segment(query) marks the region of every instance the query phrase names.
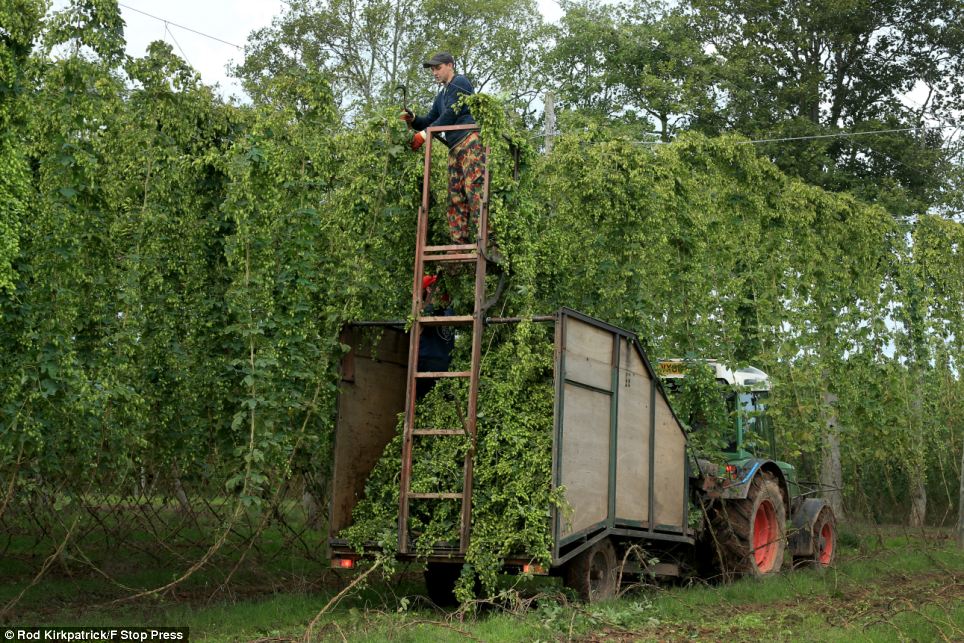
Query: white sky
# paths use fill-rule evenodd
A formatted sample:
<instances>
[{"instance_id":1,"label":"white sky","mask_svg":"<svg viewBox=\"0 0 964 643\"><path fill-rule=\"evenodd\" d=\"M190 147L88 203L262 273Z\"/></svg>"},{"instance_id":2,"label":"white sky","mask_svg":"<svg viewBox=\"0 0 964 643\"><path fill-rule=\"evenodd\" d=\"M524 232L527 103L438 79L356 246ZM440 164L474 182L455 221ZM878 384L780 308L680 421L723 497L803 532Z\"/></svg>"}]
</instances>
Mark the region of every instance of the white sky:
<instances>
[{"instance_id":1,"label":"white sky","mask_svg":"<svg viewBox=\"0 0 964 643\"><path fill-rule=\"evenodd\" d=\"M163 21L169 21L243 47L251 31L269 25L273 17L281 13L284 4L282 0L121 0L121 13L126 24L125 33L128 54L136 57L143 56L149 43L155 40L165 40L172 45L174 52L186 59L201 75L203 82L210 85L219 84L222 96L243 96L239 84L227 76L226 65L231 61L240 62L243 53L234 47L196 34ZM541 13L550 21L557 21L563 12L555 0L537 0ZM69 6L69 0L52 0L52 10L61 10ZM163 20L148 17L131 9L140 10Z\"/></svg>"}]
</instances>

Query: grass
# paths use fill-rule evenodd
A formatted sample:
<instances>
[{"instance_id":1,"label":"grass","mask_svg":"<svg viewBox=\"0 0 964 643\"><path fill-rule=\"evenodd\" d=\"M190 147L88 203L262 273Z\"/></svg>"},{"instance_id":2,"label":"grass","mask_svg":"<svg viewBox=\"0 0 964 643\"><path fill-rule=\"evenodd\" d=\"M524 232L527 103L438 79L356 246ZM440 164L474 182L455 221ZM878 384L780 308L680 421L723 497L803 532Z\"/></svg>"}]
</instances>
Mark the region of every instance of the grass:
<instances>
[{"instance_id":1,"label":"grass","mask_svg":"<svg viewBox=\"0 0 964 643\"><path fill-rule=\"evenodd\" d=\"M365 641L546 641L569 640L666 641L704 640L845 641L964 640L964 554L948 540L894 533L841 536L839 565L827 571L798 570L760 581L749 579L726 585L644 586L629 589L620 598L594 605L579 605L564 593L555 579L520 580L509 576L504 599L464 611L438 610L423 597L419 570L411 568L387 580L379 580L345 596L332 611L321 616L314 628L314 639ZM228 588L219 587L217 569L207 569L168 596L109 604L109 597L123 596L123 592L91 577L77 578L50 576L30 591L9 620L13 625L140 626L189 626L194 641L284 640L301 638L316 613L353 578L311 564L296 570L294 558L275 561L276 568L248 571ZM169 580L172 574L143 568L129 571L139 582ZM19 588L0 584L0 599L5 603Z\"/></svg>"}]
</instances>

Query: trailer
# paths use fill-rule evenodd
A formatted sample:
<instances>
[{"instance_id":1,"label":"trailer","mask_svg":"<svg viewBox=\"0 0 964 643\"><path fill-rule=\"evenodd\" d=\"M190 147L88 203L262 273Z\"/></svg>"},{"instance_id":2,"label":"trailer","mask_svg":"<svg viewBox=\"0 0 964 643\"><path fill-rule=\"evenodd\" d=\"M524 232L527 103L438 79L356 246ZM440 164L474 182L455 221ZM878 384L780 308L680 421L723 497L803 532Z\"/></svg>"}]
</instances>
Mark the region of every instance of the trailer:
<instances>
[{"instance_id":1,"label":"trailer","mask_svg":"<svg viewBox=\"0 0 964 643\"><path fill-rule=\"evenodd\" d=\"M585 599L613 594L616 565L627 549L639 543L648 551L672 545L694 545L694 536L688 524L690 468L685 433L636 335L565 307L543 321L554 325L552 486L564 488L566 511L547 506L553 546L550 569L535 571L559 574ZM410 334L401 326L371 324L347 328L342 341L351 347L343 361L335 433L329 534L330 554L339 566L360 556L337 535L351 524L353 508L362 495L368 475L395 434L398 415L404 411L408 381ZM465 559L464 546L436 547L428 557L430 591L444 597L449 579L453 584ZM525 551L505 561L508 571L521 570L533 560ZM400 545L398 558L412 561L416 555ZM371 327L377 326L381 337L372 345Z\"/></svg>"}]
</instances>

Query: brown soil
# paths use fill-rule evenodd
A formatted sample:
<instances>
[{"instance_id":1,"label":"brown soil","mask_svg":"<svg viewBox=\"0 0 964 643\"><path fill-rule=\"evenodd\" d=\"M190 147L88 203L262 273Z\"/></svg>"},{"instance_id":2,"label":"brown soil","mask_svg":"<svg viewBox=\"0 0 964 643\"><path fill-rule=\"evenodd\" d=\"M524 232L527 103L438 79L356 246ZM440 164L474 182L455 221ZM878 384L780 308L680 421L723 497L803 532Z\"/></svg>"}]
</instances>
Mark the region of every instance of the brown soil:
<instances>
[{"instance_id":1,"label":"brown soil","mask_svg":"<svg viewBox=\"0 0 964 643\"><path fill-rule=\"evenodd\" d=\"M835 595L757 604L723 604L694 609L693 617L685 622L667 622L640 630L609 627L580 639L589 642L599 642L725 640L729 641L798 640L807 636L800 628L807 616L820 613L830 627L859 632L867 627L889 623L894 616L902 612L917 611L928 606L957 606L964 602L964 575L947 572L929 572L920 574L893 574L874 579L873 584L840 591ZM964 631L947 622L942 629L949 625L953 628L948 640L964 640Z\"/></svg>"}]
</instances>

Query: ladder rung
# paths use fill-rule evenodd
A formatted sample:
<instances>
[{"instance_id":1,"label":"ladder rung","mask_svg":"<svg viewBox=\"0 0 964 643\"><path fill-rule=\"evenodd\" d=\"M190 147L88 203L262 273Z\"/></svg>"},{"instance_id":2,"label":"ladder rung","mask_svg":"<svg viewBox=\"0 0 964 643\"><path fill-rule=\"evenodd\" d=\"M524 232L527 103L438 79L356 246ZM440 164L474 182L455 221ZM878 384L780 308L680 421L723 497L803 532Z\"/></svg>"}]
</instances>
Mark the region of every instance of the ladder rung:
<instances>
[{"instance_id":1,"label":"ladder rung","mask_svg":"<svg viewBox=\"0 0 964 643\"><path fill-rule=\"evenodd\" d=\"M409 499L461 499L464 495L461 493L410 493L407 494Z\"/></svg>"},{"instance_id":2,"label":"ladder rung","mask_svg":"<svg viewBox=\"0 0 964 643\"><path fill-rule=\"evenodd\" d=\"M414 377L419 378L433 379L442 378L466 378L471 376L471 371L443 371L441 372L416 372Z\"/></svg>"},{"instance_id":3,"label":"ladder rung","mask_svg":"<svg viewBox=\"0 0 964 643\"><path fill-rule=\"evenodd\" d=\"M445 326L469 324L473 322L474 317L470 315L463 315L461 316L451 315L449 316L427 316L418 318L417 322L424 325L439 326Z\"/></svg>"},{"instance_id":4,"label":"ladder rung","mask_svg":"<svg viewBox=\"0 0 964 643\"><path fill-rule=\"evenodd\" d=\"M473 251L477 249L477 244L459 244L457 245L425 246L423 250L425 253L457 251Z\"/></svg>"},{"instance_id":5,"label":"ladder rung","mask_svg":"<svg viewBox=\"0 0 964 643\"><path fill-rule=\"evenodd\" d=\"M415 429L412 433L416 436L464 436L469 434L463 429Z\"/></svg>"},{"instance_id":6,"label":"ladder rung","mask_svg":"<svg viewBox=\"0 0 964 643\"><path fill-rule=\"evenodd\" d=\"M461 262L474 261L478 258L475 253L456 253L454 254L430 255L423 256L423 261L450 262Z\"/></svg>"}]
</instances>

